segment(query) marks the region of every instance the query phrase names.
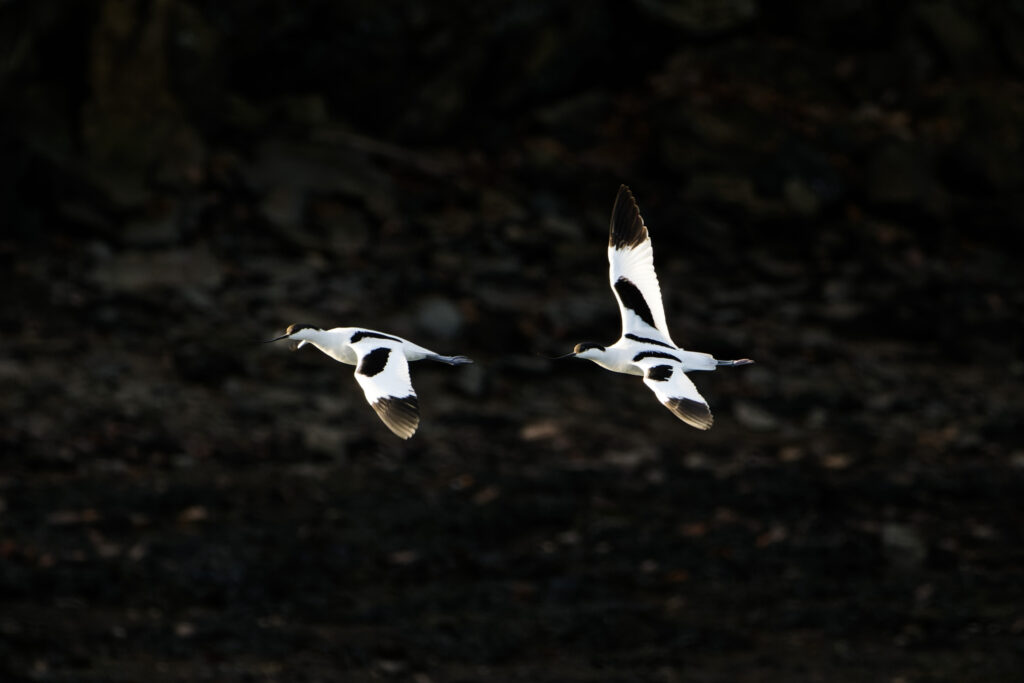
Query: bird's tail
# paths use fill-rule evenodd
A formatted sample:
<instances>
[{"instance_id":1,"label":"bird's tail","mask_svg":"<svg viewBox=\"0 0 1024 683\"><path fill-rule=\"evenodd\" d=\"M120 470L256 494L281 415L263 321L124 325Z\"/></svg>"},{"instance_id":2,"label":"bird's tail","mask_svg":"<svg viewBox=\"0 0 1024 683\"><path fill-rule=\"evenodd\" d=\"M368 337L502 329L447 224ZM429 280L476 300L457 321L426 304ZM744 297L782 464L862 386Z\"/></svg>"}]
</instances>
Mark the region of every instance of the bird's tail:
<instances>
[{"instance_id":1,"label":"bird's tail","mask_svg":"<svg viewBox=\"0 0 1024 683\"><path fill-rule=\"evenodd\" d=\"M425 356L426 359L455 366L474 363L473 361L467 357L459 355L460 356L447 356L436 354L432 355Z\"/></svg>"}]
</instances>

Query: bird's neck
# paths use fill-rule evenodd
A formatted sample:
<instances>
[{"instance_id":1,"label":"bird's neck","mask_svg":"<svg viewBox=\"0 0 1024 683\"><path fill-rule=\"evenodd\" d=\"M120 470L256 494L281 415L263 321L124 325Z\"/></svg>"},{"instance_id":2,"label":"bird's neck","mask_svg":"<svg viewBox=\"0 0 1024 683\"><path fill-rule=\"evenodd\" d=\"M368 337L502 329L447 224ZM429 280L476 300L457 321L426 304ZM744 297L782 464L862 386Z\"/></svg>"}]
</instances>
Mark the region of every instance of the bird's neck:
<instances>
[{"instance_id":1,"label":"bird's neck","mask_svg":"<svg viewBox=\"0 0 1024 683\"><path fill-rule=\"evenodd\" d=\"M324 330L318 330L308 329L303 331L303 335L301 340L316 347L330 356L332 349L340 348L345 340L334 333Z\"/></svg>"},{"instance_id":2,"label":"bird's neck","mask_svg":"<svg viewBox=\"0 0 1024 683\"><path fill-rule=\"evenodd\" d=\"M595 350L593 355L588 356L588 359L609 370L616 372L629 372L631 366L630 362L631 356L626 350L609 347L601 351Z\"/></svg>"}]
</instances>

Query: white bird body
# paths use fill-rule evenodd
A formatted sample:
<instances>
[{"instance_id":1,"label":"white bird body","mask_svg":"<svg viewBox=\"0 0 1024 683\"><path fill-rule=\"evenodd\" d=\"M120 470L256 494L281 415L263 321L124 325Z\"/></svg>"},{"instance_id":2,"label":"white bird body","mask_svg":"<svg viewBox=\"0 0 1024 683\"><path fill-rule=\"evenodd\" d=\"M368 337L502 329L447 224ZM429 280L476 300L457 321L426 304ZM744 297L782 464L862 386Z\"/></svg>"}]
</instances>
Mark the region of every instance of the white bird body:
<instances>
[{"instance_id":1,"label":"white bird body","mask_svg":"<svg viewBox=\"0 0 1024 683\"><path fill-rule=\"evenodd\" d=\"M608 252L610 284L619 304L623 333L618 341L608 347L594 343L578 343L571 355L589 360L611 371L644 377L644 382L664 405L682 420L699 429L708 429L714 422L706 401L685 373L693 371L712 371L721 366L745 365L754 362L748 359L725 361L716 359L710 354L684 350L673 342L667 328L660 288L654 267L652 243L636 202L628 187L621 185L612 212Z\"/></svg>"},{"instance_id":2,"label":"white bird body","mask_svg":"<svg viewBox=\"0 0 1024 683\"><path fill-rule=\"evenodd\" d=\"M588 355L592 349L576 355L578 357L588 359L613 372L641 376L645 374L644 365L635 362L634 358L639 354L645 352L657 353L664 352L669 348L624 338L620 338L616 343L593 355ZM715 370L718 362L710 354L688 351L676 347L671 349L671 354L677 359L683 372Z\"/></svg>"},{"instance_id":3,"label":"white bird body","mask_svg":"<svg viewBox=\"0 0 1024 683\"><path fill-rule=\"evenodd\" d=\"M399 337L359 327L341 327L324 330L307 327L296 332L291 338L300 342L297 348L309 344L314 346L333 359L348 365L357 365L359 357L356 345L371 343L401 350L407 361L417 361L427 358L438 359L451 357L444 356ZM352 340L359 334L358 340Z\"/></svg>"},{"instance_id":4,"label":"white bird body","mask_svg":"<svg viewBox=\"0 0 1024 683\"><path fill-rule=\"evenodd\" d=\"M388 428L401 438L408 439L415 433L419 423L419 409L418 398L413 388L409 371L409 362L427 359L452 365L471 363L465 356L445 356L393 335L358 327L341 327L325 330L306 325L291 325L284 335L271 340L291 339L299 342L297 348L310 344L338 362L356 366L355 377L368 401Z\"/></svg>"}]
</instances>

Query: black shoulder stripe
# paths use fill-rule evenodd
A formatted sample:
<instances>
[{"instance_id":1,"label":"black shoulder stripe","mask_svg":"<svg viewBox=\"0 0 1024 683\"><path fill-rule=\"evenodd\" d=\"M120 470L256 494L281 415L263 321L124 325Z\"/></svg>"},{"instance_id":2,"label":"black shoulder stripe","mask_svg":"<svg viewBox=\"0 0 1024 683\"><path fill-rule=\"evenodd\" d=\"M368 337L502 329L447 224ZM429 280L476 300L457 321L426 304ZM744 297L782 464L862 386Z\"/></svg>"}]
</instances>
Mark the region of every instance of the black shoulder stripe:
<instances>
[{"instance_id":1,"label":"black shoulder stripe","mask_svg":"<svg viewBox=\"0 0 1024 683\"><path fill-rule=\"evenodd\" d=\"M643 351L633 356L633 362L635 363L647 358L659 358L678 362L682 362L677 357L665 352L655 351Z\"/></svg>"},{"instance_id":2,"label":"black shoulder stripe","mask_svg":"<svg viewBox=\"0 0 1024 683\"><path fill-rule=\"evenodd\" d=\"M367 377L371 377L381 372L387 364L391 350L385 347L381 347L373 350L364 356L357 367L356 372Z\"/></svg>"},{"instance_id":3,"label":"black shoulder stripe","mask_svg":"<svg viewBox=\"0 0 1024 683\"><path fill-rule=\"evenodd\" d=\"M673 376L673 368L668 365L659 365L650 368L647 373L647 379L654 381L668 381Z\"/></svg>"},{"instance_id":4,"label":"black shoulder stripe","mask_svg":"<svg viewBox=\"0 0 1024 683\"><path fill-rule=\"evenodd\" d=\"M631 281L627 278L621 276L614 285L614 289L618 294L623 306L631 310L645 322L652 327L656 327L651 311L638 287Z\"/></svg>"},{"instance_id":5,"label":"black shoulder stripe","mask_svg":"<svg viewBox=\"0 0 1024 683\"><path fill-rule=\"evenodd\" d=\"M611 220L609 246L618 249L631 249L643 243L649 235L640 214L638 206L631 192L627 186L621 184L613 207Z\"/></svg>"},{"instance_id":6,"label":"black shoulder stripe","mask_svg":"<svg viewBox=\"0 0 1024 683\"><path fill-rule=\"evenodd\" d=\"M398 338L375 332L366 330L359 330L352 335L349 343L354 344L365 338L372 338L396 341L402 341Z\"/></svg>"},{"instance_id":7,"label":"black shoulder stripe","mask_svg":"<svg viewBox=\"0 0 1024 683\"><path fill-rule=\"evenodd\" d=\"M631 340L661 346L667 348L675 348L671 345L661 341L637 335L628 332L625 337Z\"/></svg>"}]
</instances>

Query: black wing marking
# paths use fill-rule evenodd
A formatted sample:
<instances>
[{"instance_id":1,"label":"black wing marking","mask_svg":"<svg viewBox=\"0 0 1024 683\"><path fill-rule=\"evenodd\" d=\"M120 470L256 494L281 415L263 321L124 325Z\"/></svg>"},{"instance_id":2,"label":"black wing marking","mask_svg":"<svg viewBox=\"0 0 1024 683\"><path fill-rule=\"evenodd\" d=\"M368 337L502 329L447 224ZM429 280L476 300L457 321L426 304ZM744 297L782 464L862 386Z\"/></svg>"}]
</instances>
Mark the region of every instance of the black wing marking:
<instances>
[{"instance_id":1,"label":"black wing marking","mask_svg":"<svg viewBox=\"0 0 1024 683\"><path fill-rule=\"evenodd\" d=\"M381 398L370 404L380 418L389 429L398 436L404 439L408 439L416 432L420 420L418 398L415 394L403 397L390 396Z\"/></svg>"},{"instance_id":2,"label":"black wing marking","mask_svg":"<svg viewBox=\"0 0 1024 683\"><path fill-rule=\"evenodd\" d=\"M398 338L377 332L366 330L359 330L353 334L349 342L351 344L355 344L365 338L373 338L401 342L402 340Z\"/></svg>"},{"instance_id":3,"label":"black wing marking","mask_svg":"<svg viewBox=\"0 0 1024 683\"><path fill-rule=\"evenodd\" d=\"M632 333L628 333L624 336L631 340L669 348L676 348L673 346L665 342L650 338L644 337Z\"/></svg>"},{"instance_id":4,"label":"black wing marking","mask_svg":"<svg viewBox=\"0 0 1024 683\"><path fill-rule=\"evenodd\" d=\"M653 328L656 328L654 318L650 308L639 288L631 281L624 277L619 277L615 282L614 287L624 307L632 311L644 322Z\"/></svg>"},{"instance_id":5,"label":"black wing marking","mask_svg":"<svg viewBox=\"0 0 1024 683\"><path fill-rule=\"evenodd\" d=\"M613 208L610 224L609 246L616 249L631 249L643 243L648 237L647 229L640 214L638 206L629 188L623 184L619 188Z\"/></svg>"},{"instance_id":6,"label":"black wing marking","mask_svg":"<svg viewBox=\"0 0 1024 683\"><path fill-rule=\"evenodd\" d=\"M644 371L644 384L652 390L659 401L664 405L678 418L696 428L705 430L711 427L713 419L706 401L700 394L693 382L688 378L678 360L668 354L660 352L640 352L634 362Z\"/></svg>"},{"instance_id":7,"label":"black wing marking","mask_svg":"<svg viewBox=\"0 0 1024 683\"><path fill-rule=\"evenodd\" d=\"M663 403L670 411L682 420L697 428L705 430L709 429L713 423L713 417L707 404L686 398L671 398Z\"/></svg>"},{"instance_id":8,"label":"black wing marking","mask_svg":"<svg viewBox=\"0 0 1024 683\"><path fill-rule=\"evenodd\" d=\"M387 364L392 349L381 347L372 350L361 358L355 372L368 378L372 377L383 371Z\"/></svg>"},{"instance_id":9,"label":"black wing marking","mask_svg":"<svg viewBox=\"0 0 1024 683\"><path fill-rule=\"evenodd\" d=\"M677 363L681 362L679 358L671 354L659 351L641 351L633 357L632 362L637 363L647 358L658 358L673 361Z\"/></svg>"},{"instance_id":10,"label":"black wing marking","mask_svg":"<svg viewBox=\"0 0 1024 683\"><path fill-rule=\"evenodd\" d=\"M673 368L669 365L657 365L649 368L647 372L647 379L654 381L664 382L670 380L673 374Z\"/></svg>"}]
</instances>

